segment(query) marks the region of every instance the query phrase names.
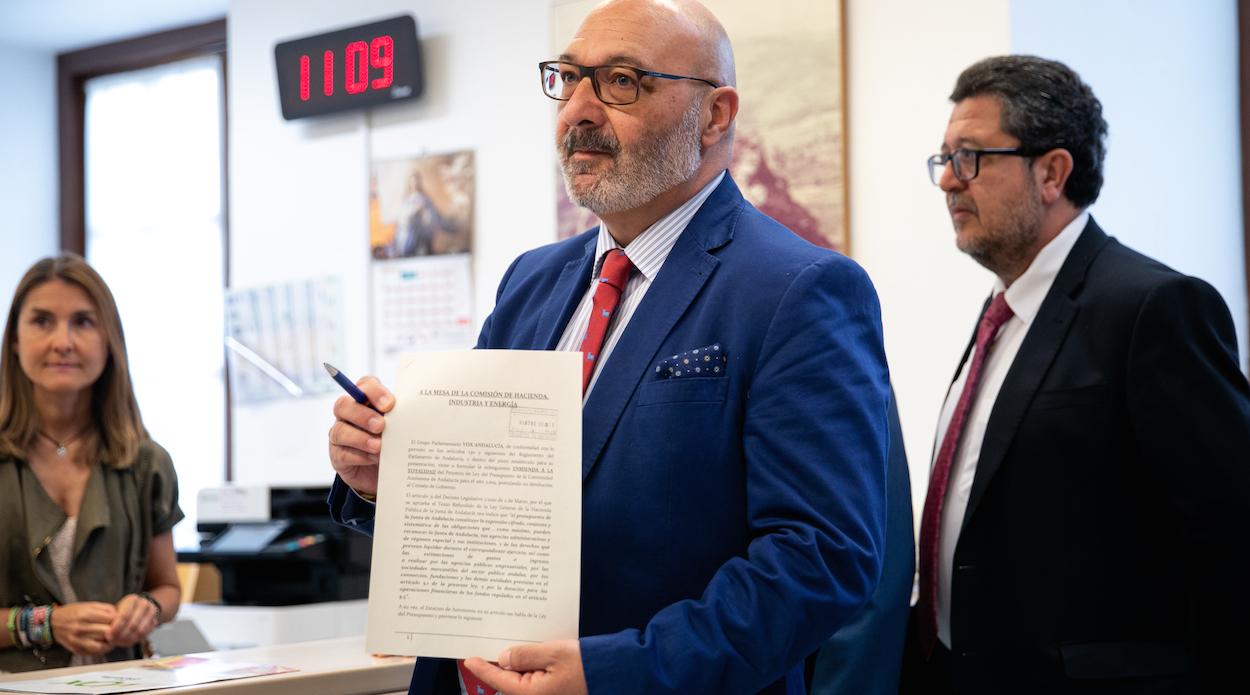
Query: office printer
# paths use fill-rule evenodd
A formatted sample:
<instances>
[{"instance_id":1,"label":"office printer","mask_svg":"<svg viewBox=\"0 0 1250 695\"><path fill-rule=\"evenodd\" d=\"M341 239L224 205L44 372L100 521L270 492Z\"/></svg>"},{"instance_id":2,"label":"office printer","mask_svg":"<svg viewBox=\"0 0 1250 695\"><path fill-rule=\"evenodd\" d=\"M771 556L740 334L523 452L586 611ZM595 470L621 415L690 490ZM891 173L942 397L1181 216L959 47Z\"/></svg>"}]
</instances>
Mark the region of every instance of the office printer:
<instances>
[{"instance_id":1,"label":"office printer","mask_svg":"<svg viewBox=\"0 0 1250 695\"><path fill-rule=\"evenodd\" d=\"M232 605L283 606L367 598L372 539L333 523L327 509L328 487L240 487L229 486L202 489L197 498L197 528L201 537L199 549L180 549L177 554L179 562L212 563L221 573L222 603Z\"/></svg>"}]
</instances>

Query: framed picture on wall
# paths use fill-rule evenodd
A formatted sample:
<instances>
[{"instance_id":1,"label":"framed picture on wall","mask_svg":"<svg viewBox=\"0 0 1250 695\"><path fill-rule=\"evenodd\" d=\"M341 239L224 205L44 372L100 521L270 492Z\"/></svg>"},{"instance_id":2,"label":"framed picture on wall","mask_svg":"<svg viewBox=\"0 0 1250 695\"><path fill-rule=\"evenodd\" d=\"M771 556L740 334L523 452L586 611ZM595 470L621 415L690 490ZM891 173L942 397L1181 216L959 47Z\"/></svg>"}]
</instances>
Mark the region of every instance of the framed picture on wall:
<instances>
[{"instance_id":1,"label":"framed picture on wall","mask_svg":"<svg viewBox=\"0 0 1250 695\"><path fill-rule=\"evenodd\" d=\"M377 260L446 254L467 253L472 250L474 179L474 153L469 151L404 159L381 160L373 162L370 182L369 219L371 255Z\"/></svg>"},{"instance_id":2,"label":"framed picture on wall","mask_svg":"<svg viewBox=\"0 0 1250 695\"><path fill-rule=\"evenodd\" d=\"M740 106L737 118L732 176L749 202L810 242L850 254L847 201L844 0L772 0L764 12L759 4L750 0L704 0L725 27L734 48ZM559 55L597 0L554 0L551 55ZM582 232L599 223L592 213L573 204L566 195L562 175L557 170L557 224L560 239ZM655 70L676 69L668 66L642 66Z\"/></svg>"}]
</instances>

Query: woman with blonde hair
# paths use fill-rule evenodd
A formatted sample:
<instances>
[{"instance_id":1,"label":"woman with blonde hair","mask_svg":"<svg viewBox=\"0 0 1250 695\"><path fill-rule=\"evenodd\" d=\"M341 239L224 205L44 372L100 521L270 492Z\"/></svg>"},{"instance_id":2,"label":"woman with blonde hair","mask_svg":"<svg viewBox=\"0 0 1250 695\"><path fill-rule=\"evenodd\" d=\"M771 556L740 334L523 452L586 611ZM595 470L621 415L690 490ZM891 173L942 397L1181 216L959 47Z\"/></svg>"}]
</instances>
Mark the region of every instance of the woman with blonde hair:
<instances>
[{"instance_id":1,"label":"woman with blonde hair","mask_svg":"<svg viewBox=\"0 0 1250 695\"><path fill-rule=\"evenodd\" d=\"M4 329L0 373L0 588L0 671L13 672L135 658L144 639L158 624L174 617L180 598L171 529L184 516L177 502L177 480L168 454L147 436L131 386L123 334L113 296L99 275L79 256L67 253L35 262L18 284Z\"/></svg>"}]
</instances>

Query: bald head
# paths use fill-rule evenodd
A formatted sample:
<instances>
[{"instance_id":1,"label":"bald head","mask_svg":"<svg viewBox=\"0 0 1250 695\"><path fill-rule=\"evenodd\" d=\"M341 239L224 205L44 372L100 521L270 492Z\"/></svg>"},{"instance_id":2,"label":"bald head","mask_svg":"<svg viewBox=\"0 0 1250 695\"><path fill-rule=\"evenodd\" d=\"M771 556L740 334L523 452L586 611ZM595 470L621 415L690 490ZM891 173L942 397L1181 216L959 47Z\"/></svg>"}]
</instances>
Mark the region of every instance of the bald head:
<instances>
[{"instance_id":1,"label":"bald head","mask_svg":"<svg viewBox=\"0 0 1250 695\"><path fill-rule=\"evenodd\" d=\"M717 18L703 5L695 0L605 0L587 15L573 42L589 31L607 29L620 33L622 39L631 39L660 47L658 60L662 63L670 60L679 64L647 66L657 70L689 70L691 74L711 80L721 85L737 86L732 47L727 34Z\"/></svg>"},{"instance_id":2,"label":"bald head","mask_svg":"<svg viewBox=\"0 0 1250 695\"><path fill-rule=\"evenodd\" d=\"M556 123L557 145L570 199L600 216L622 246L659 217L677 207L722 173L732 162L734 124L738 106L732 50L723 26L704 6L692 0L608 0L588 14L558 61L580 67L581 77L570 68L560 73L565 92ZM602 85L636 78L630 71L597 72L592 79L581 66L627 66L644 72L642 78L627 85L637 89L616 100L601 96Z\"/></svg>"}]
</instances>

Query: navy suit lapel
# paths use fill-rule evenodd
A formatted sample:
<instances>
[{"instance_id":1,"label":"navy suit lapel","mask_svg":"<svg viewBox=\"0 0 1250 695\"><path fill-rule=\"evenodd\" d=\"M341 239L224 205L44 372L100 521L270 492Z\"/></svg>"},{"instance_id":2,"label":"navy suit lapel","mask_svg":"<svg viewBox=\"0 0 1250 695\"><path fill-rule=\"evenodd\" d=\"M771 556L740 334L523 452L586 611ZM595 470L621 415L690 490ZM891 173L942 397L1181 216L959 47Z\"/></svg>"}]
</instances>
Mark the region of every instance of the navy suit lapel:
<instances>
[{"instance_id":1,"label":"navy suit lapel","mask_svg":"<svg viewBox=\"0 0 1250 695\"><path fill-rule=\"evenodd\" d=\"M1021 423L1025 412L1070 330L1078 311L1074 298L1082 285L1090 264L1109 240L1091 217L1057 275L1011 365L995 401L987 426L963 523L967 524L994 475L1001 465Z\"/></svg>"},{"instance_id":2,"label":"navy suit lapel","mask_svg":"<svg viewBox=\"0 0 1250 695\"><path fill-rule=\"evenodd\" d=\"M543 308L535 333L536 349L554 350L558 343L573 312L587 289L595 259L594 255L597 242L597 232L589 234L582 257L571 260L564 267Z\"/></svg>"},{"instance_id":3,"label":"navy suit lapel","mask_svg":"<svg viewBox=\"0 0 1250 695\"><path fill-rule=\"evenodd\" d=\"M718 260L707 252L730 242L734 222L746 202L727 173L722 182L708 198L683 232L604 365L593 390L583 409L583 480L587 477L599 459L629 400L641 381L649 372L661 344L698 294L719 264Z\"/></svg>"}]
</instances>

